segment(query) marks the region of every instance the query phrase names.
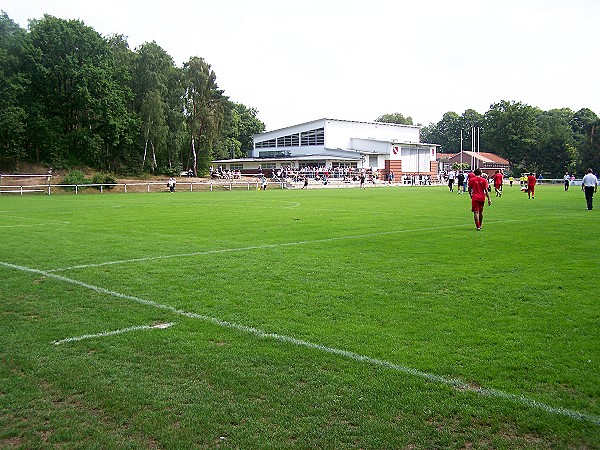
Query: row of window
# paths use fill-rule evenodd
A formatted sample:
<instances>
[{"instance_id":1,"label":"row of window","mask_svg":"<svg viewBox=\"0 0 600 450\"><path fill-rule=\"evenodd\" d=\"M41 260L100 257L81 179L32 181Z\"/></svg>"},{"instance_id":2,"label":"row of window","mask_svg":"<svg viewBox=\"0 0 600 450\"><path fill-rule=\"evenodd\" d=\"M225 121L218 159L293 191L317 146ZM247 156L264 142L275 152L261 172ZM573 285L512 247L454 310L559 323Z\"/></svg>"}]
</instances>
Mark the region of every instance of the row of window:
<instances>
[{"instance_id":1,"label":"row of window","mask_svg":"<svg viewBox=\"0 0 600 450\"><path fill-rule=\"evenodd\" d=\"M319 128L289 135L283 136L277 138L261 141L255 143L255 148L291 147L294 146L303 146L324 145L324 128Z\"/></svg>"},{"instance_id":2,"label":"row of window","mask_svg":"<svg viewBox=\"0 0 600 450\"><path fill-rule=\"evenodd\" d=\"M331 169L357 169L357 162L331 162ZM299 168L312 167L318 167L326 165L326 161L313 161L311 162L299 162ZM277 167L275 162L265 162L261 164L261 169L276 169ZM229 170L243 170L244 168L243 163L229 163ZM281 163L282 167L287 164Z\"/></svg>"}]
</instances>

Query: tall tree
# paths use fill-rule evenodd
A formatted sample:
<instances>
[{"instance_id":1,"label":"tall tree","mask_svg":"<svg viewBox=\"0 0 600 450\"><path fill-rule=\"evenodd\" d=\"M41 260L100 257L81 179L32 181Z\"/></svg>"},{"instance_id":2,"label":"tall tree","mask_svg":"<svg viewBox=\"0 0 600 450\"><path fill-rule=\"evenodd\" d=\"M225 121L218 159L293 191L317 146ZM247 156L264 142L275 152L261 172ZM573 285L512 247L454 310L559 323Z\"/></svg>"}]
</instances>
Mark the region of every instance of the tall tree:
<instances>
[{"instance_id":1,"label":"tall tree","mask_svg":"<svg viewBox=\"0 0 600 450\"><path fill-rule=\"evenodd\" d=\"M535 162L535 166L529 167L540 172L544 172L553 177L560 177L567 170L572 171L576 165L578 158L573 132L570 123L574 114L572 110L566 108L562 109L555 109L545 112L540 112L537 118L538 134L538 147L535 154L530 155L530 159Z\"/></svg>"},{"instance_id":2,"label":"tall tree","mask_svg":"<svg viewBox=\"0 0 600 450\"><path fill-rule=\"evenodd\" d=\"M111 149L119 144L121 138L129 124L127 105L127 88L118 83L115 64L110 46L98 33L80 21L68 21L47 15L40 20L31 21L29 36L34 49L30 56L32 81L29 94L29 131L32 145L38 149L38 157L59 166L63 166L78 162L94 165L106 165L106 160L111 157Z\"/></svg>"},{"instance_id":3,"label":"tall tree","mask_svg":"<svg viewBox=\"0 0 600 450\"><path fill-rule=\"evenodd\" d=\"M168 115L168 106L165 100L168 95L169 72L175 66L172 59L156 42L144 43L138 48L134 74L135 107L139 114L142 124L142 142L143 148L142 169L143 171L149 159L149 168L154 172L158 169L160 157L161 165L168 166L172 165L167 149L168 131L167 119Z\"/></svg>"},{"instance_id":4,"label":"tall tree","mask_svg":"<svg viewBox=\"0 0 600 450\"><path fill-rule=\"evenodd\" d=\"M26 32L22 29L2 11L0 17L0 160L5 160L18 168L20 161L27 156L24 143L27 113L21 105L29 82L28 78L22 69L23 53L26 42Z\"/></svg>"},{"instance_id":5,"label":"tall tree","mask_svg":"<svg viewBox=\"0 0 600 450\"><path fill-rule=\"evenodd\" d=\"M253 150L253 135L264 132L265 128L265 124L257 118L258 113L255 108L250 108L240 103L229 102L229 111L225 133L226 137L218 158L224 158L231 157L238 158L247 156Z\"/></svg>"},{"instance_id":6,"label":"tall tree","mask_svg":"<svg viewBox=\"0 0 600 450\"><path fill-rule=\"evenodd\" d=\"M575 112L570 122L574 135L575 145L579 159L571 172L579 171L584 173L587 168L591 167L598 171L600 167L600 119L594 112L587 108L583 108Z\"/></svg>"},{"instance_id":7,"label":"tall tree","mask_svg":"<svg viewBox=\"0 0 600 450\"><path fill-rule=\"evenodd\" d=\"M413 125L413 119L409 116L406 117L402 114L397 112L393 113L384 114L378 117L375 121L378 122L389 123L409 125Z\"/></svg>"},{"instance_id":8,"label":"tall tree","mask_svg":"<svg viewBox=\"0 0 600 450\"><path fill-rule=\"evenodd\" d=\"M190 155L194 172L200 174L207 174L216 147L223 136L228 100L217 84L216 75L209 64L202 58L193 57L184 65L183 70L185 89L185 109L189 133Z\"/></svg>"},{"instance_id":9,"label":"tall tree","mask_svg":"<svg viewBox=\"0 0 600 450\"><path fill-rule=\"evenodd\" d=\"M123 35L115 34L108 37L107 41L111 49L112 57L116 70L116 78L118 85L122 87L126 95L125 97L127 112L127 116L126 123L123 129L123 133L119 140L118 144L113 148L110 156L107 155L107 162L105 170L113 171L123 173L129 173L136 174L140 171L141 163L141 157L138 150L135 145L139 139L141 132L141 121L135 109L135 95L133 91L133 72L135 69L137 54L130 49L126 39Z\"/></svg>"},{"instance_id":10,"label":"tall tree","mask_svg":"<svg viewBox=\"0 0 600 450\"><path fill-rule=\"evenodd\" d=\"M505 158L511 163L527 168L531 165L537 163L534 159L537 152L539 135L536 119L539 114L540 110L520 102L508 101L502 101L491 105L490 109L485 114L484 137L488 146L496 150L499 155Z\"/></svg>"},{"instance_id":11,"label":"tall tree","mask_svg":"<svg viewBox=\"0 0 600 450\"><path fill-rule=\"evenodd\" d=\"M441 145L440 152L447 153L456 153L460 151L461 145L461 141L460 139L462 127L462 121L460 116L456 113L451 111L445 113L440 121L436 124L431 124L423 129L421 132L421 140L425 142Z\"/></svg>"}]
</instances>

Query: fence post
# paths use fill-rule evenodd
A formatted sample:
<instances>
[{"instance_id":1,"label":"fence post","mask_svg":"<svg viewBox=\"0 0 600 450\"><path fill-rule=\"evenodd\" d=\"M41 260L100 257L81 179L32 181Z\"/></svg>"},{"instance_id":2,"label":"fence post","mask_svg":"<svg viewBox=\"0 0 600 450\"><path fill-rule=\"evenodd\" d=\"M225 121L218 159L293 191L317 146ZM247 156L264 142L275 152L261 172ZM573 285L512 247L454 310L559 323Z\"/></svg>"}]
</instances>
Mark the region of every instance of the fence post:
<instances>
[{"instance_id":1,"label":"fence post","mask_svg":"<svg viewBox=\"0 0 600 450\"><path fill-rule=\"evenodd\" d=\"M78 186L76 183L75 188L75 192L77 196L78 193Z\"/></svg>"}]
</instances>

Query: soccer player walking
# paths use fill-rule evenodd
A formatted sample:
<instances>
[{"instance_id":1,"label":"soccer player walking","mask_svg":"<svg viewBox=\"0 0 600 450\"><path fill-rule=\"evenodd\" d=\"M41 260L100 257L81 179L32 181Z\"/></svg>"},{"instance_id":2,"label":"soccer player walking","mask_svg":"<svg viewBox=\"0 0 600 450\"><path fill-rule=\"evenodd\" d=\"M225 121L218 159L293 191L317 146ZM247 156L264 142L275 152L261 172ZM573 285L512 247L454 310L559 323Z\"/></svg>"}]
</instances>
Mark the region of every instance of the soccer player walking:
<instances>
[{"instance_id":1,"label":"soccer player walking","mask_svg":"<svg viewBox=\"0 0 600 450\"><path fill-rule=\"evenodd\" d=\"M488 181L481 176L481 169L475 169L474 176L469 179L469 194L471 198L472 207L472 211L474 214L474 219L477 231L481 230L483 218L483 213L486 197L489 206L491 206L491 201L488 189Z\"/></svg>"},{"instance_id":2,"label":"soccer player walking","mask_svg":"<svg viewBox=\"0 0 600 450\"><path fill-rule=\"evenodd\" d=\"M494 189L495 189L496 197L500 197L502 194L502 188L504 175L499 171L501 170L496 170L496 171L493 177Z\"/></svg>"},{"instance_id":3,"label":"soccer player walking","mask_svg":"<svg viewBox=\"0 0 600 450\"><path fill-rule=\"evenodd\" d=\"M534 199L535 191L535 186L537 182L537 180L534 173L531 173L527 178L527 188L528 198L530 199Z\"/></svg>"}]
</instances>

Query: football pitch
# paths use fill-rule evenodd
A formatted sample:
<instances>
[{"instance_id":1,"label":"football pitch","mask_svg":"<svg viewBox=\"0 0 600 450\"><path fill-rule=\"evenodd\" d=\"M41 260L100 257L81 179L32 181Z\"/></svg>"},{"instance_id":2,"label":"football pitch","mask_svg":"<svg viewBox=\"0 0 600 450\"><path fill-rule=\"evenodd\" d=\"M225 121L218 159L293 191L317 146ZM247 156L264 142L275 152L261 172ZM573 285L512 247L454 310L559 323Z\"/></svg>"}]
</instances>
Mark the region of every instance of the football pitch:
<instances>
[{"instance_id":1,"label":"football pitch","mask_svg":"<svg viewBox=\"0 0 600 450\"><path fill-rule=\"evenodd\" d=\"M468 195L448 192L447 187L383 187L377 188L112 194L0 196L0 448L373 448L600 448L600 209L587 212L581 188L542 184L531 201L515 185L485 208L483 229L476 232Z\"/></svg>"}]
</instances>

